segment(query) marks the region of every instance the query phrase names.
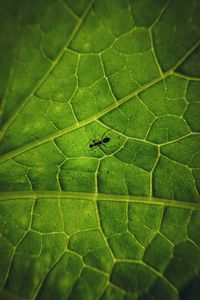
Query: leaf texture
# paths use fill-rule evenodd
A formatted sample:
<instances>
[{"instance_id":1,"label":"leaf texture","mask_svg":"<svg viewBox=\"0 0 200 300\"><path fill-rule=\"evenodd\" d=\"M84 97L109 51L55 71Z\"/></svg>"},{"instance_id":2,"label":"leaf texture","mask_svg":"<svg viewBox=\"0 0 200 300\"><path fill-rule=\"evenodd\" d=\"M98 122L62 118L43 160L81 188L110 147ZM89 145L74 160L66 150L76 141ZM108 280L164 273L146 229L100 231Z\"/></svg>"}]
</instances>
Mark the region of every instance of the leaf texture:
<instances>
[{"instance_id":1,"label":"leaf texture","mask_svg":"<svg viewBox=\"0 0 200 300\"><path fill-rule=\"evenodd\" d=\"M200 103L200 24L199 20L200 6L199 1L161 0L114 0L58 0L30 1L2 0L0 11L0 20L2 31L0 39L0 87L1 104L0 185L1 189L0 202L0 299L20 300L37 299L87 299L116 300L198 299L200 278L200 149L199 121ZM101 146L95 145L100 140Z\"/></svg>"}]
</instances>

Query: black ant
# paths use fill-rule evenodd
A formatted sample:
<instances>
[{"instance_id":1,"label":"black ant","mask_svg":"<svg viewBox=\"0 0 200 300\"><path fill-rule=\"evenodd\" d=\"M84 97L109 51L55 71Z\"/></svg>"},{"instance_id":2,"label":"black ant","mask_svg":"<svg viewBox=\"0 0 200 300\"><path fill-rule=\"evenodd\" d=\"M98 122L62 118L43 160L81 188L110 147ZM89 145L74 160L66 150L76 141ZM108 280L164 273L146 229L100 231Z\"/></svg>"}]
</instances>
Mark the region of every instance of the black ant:
<instances>
[{"instance_id":1,"label":"black ant","mask_svg":"<svg viewBox=\"0 0 200 300\"><path fill-rule=\"evenodd\" d=\"M103 145L105 148L106 146L104 145L110 141L110 137L104 137L103 139L103 136L101 140L92 140L92 142L93 143L89 144L90 149L91 148L101 147Z\"/></svg>"}]
</instances>

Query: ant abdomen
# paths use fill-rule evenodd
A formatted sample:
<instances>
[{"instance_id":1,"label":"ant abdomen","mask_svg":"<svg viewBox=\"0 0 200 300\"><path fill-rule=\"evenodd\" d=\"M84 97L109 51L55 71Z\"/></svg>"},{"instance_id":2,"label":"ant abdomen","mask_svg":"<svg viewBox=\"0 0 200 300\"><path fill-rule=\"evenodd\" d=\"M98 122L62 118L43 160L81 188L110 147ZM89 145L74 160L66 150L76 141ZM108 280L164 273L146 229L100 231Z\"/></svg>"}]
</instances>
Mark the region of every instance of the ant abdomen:
<instances>
[{"instance_id":1,"label":"ant abdomen","mask_svg":"<svg viewBox=\"0 0 200 300\"><path fill-rule=\"evenodd\" d=\"M110 138L109 137L105 137L102 142L104 143L108 143L110 140Z\"/></svg>"}]
</instances>

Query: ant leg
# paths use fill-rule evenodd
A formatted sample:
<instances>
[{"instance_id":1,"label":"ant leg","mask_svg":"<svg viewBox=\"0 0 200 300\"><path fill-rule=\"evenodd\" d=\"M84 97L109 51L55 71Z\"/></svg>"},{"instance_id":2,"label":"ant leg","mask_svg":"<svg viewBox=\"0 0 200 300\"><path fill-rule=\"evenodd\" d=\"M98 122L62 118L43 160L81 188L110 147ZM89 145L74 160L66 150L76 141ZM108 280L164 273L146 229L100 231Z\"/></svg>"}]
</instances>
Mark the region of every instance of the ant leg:
<instances>
[{"instance_id":1,"label":"ant leg","mask_svg":"<svg viewBox=\"0 0 200 300\"><path fill-rule=\"evenodd\" d=\"M88 142L86 144L94 143L93 144L96 142L98 142L98 141L93 133L94 137L95 138L90 138Z\"/></svg>"},{"instance_id":2,"label":"ant leg","mask_svg":"<svg viewBox=\"0 0 200 300\"><path fill-rule=\"evenodd\" d=\"M92 131L94 137L89 140L93 143L100 141L99 140L96 136L96 133Z\"/></svg>"},{"instance_id":3,"label":"ant leg","mask_svg":"<svg viewBox=\"0 0 200 300\"><path fill-rule=\"evenodd\" d=\"M90 149L90 150L94 149L98 147L99 146L94 144L99 142L99 140L97 140L95 135L94 134L93 132L94 138L92 139L91 137L90 139L87 144L88 144L88 145Z\"/></svg>"},{"instance_id":4,"label":"ant leg","mask_svg":"<svg viewBox=\"0 0 200 300\"><path fill-rule=\"evenodd\" d=\"M107 129L109 130L106 130L103 134L101 138L102 141L108 131L111 131L111 129Z\"/></svg>"}]
</instances>

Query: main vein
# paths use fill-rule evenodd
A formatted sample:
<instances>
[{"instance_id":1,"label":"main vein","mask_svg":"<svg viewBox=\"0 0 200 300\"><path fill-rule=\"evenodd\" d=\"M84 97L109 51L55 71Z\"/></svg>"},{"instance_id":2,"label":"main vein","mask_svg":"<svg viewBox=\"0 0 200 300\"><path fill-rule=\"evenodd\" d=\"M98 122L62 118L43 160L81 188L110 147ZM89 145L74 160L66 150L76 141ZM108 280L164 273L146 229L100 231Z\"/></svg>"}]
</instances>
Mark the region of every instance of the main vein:
<instances>
[{"instance_id":1,"label":"main vein","mask_svg":"<svg viewBox=\"0 0 200 300\"><path fill-rule=\"evenodd\" d=\"M97 119L98 119L111 111L138 94L145 90L151 86L167 77L172 73L168 72L164 74L164 77L161 76L145 84L129 94L122 98L117 102L113 102L112 104L96 114L86 119L66 128L57 131L43 138L37 140L33 142L27 144L23 146L9 152L5 154L0 157L0 163L4 162L12 158L29 150L39 146L63 135L67 133L71 132L88 124Z\"/></svg>"},{"instance_id":2,"label":"main vein","mask_svg":"<svg viewBox=\"0 0 200 300\"><path fill-rule=\"evenodd\" d=\"M145 84L129 94L122 98L118 101L113 102L112 104L96 114L86 119L66 128L57 131L47 136L30 143L11 151L5 154L0 157L0 164L12 158L29 150L39 146L61 136L65 134L73 131L84 126L101 117L108 113L122 104L138 94L142 92L153 85L173 74L173 73L187 58L200 44L200 41L198 40L183 56L175 65L174 67L169 70L158 77ZM86 16L94 0L92 0L85 13L84 16ZM80 24L71 36L70 42L80 26ZM40 82L40 86L44 80L44 77ZM57 58L57 63L62 54ZM52 71L50 69L46 77ZM66 50L64 48L62 53ZM82 22L84 18L82 18Z\"/></svg>"},{"instance_id":3,"label":"main vein","mask_svg":"<svg viewBox=\"0 0 200 300\"><path fill-rule=\"evenodd\" d=\"M67 201L72 199L75 201L84 199L90 201L115 201L119 202L140 203L154 205L168 206L173 207L189 209L200 210L200 203L194 203L185 201L173 200L161 198L133 196L127 195L117 195L97 193L72 192L63 191L28 191L24 192L4 192L0 194L0 201L14 200L27 199L37 199L35 198L42 199L64 199Z\"/></svg>"}]
</instances>

